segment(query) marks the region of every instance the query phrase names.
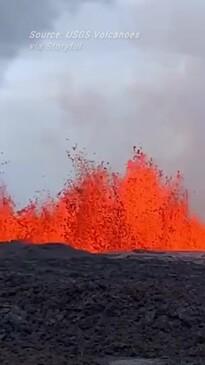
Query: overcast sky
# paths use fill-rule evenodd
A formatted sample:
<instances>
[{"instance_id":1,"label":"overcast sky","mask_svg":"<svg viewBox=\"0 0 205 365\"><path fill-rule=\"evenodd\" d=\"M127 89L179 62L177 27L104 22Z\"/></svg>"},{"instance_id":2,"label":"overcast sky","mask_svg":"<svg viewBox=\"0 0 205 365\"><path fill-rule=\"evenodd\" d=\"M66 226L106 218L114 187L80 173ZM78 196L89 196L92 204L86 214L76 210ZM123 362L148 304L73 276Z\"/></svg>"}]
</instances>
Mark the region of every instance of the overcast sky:
<instances>
[{"instance_id":1,"label":"overcast sky","mask_svg":"<svg viewBox=\"0 0 205 365\"><path fill-rule=\"evenodd\" d=\"M205 0L133 0L97 1L11 0L0 0L0 150L4 152L3 158L11 162L5 167L2 177L18 203L23 204L34 195L36 190L49 189L53 195L59 190L70 174L70 166L67 160L65 151L69 145L65 138L70 138L70 145L78 143L79 148L86 148L90 157L95 151L98 160L109 160L114 169L121 169L131 152L133 145L139 145L159 163L169 174L179 169L183 171L191 196L193 209L205 218L205 167L204 163L205 145L205 72ZM79 50L47 49L49 40L39 40L28 38L32 31L40 32L51 31L60 33L62 38L51 41L61 45L71 43L64 35L71 30L89 30L93 32L139 32L139 37L131 40L111 39L101 39L75 40L73 44L79 46Z\"/></svg>"}]
</instances>

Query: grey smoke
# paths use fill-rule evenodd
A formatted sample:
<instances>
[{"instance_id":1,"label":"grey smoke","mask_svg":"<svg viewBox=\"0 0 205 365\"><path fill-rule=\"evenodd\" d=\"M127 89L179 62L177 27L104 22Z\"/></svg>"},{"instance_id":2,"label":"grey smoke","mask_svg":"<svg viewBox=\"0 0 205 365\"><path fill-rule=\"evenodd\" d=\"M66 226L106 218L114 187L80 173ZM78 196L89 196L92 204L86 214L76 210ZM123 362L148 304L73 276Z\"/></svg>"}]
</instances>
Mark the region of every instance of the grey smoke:
<instances>
[{"instance_id":1,"label":"grey smoke","mask_svg":"<svg viewBox=\"0 0 205 365\"><path fill-rule=\"evenodd\" d=\"M17 1L18 0L5 1L1 0L0 5L0 22L1 26L0 39L0 57L7 58L13 57L16 55L20 48L24 46L28 41L28 36L31 29L38 29L42 30L46 29L50 27L53 21L58 14L59 9L55 6L55 2L51 0L40 1L40 0L29 2L25 0Z\"/></svg>"},{"instance_id":2,"label":"grey smoke","mask_svg":"<svg viewBox=\"0 0 205 365\"><path fill-rule=\"evenodd\" d=\"M22 10L13 14L13 27L16 31L15 36L5 31L6 25L0 39L4 56L10 59L7 69L4 73L4 83L0 91L0 109L2 121L0 125L0 140L2 147L13 162L8 169L6 178L11 189L20 201L24 201L33 191L44 186L54 192L58 190L70 172L64 152L67 147L65 137L87 149L89 153L96 152L98 159L110 160L114 168L121 168L128 157L134 144L140 145L170 174L179 169L184 172L186 185L190 188L193 208L205 218L205 172L203 162L205 135L204 112L205 79L204 74L205 58L205 3L200 0L193 1L161 0L117 0L113 2L94 1L76 2L77 6L62 1L58 8L49 0L43 9L38 8L37 1L29 13L32 20L22 22ZM140 39L134 42L112 41L87 42L80 53L29 53L25 35L32 30L52 29L59 31L79 28L83 29L90 28L100 30L126 30L140 32ZM18 179L24 173L27 179ZM45 181L41 179L42 173L46 175ZM22 26L17 30L17 22ZM11 6L10 11L16 8Z\"/></svg>"}]
</instances>

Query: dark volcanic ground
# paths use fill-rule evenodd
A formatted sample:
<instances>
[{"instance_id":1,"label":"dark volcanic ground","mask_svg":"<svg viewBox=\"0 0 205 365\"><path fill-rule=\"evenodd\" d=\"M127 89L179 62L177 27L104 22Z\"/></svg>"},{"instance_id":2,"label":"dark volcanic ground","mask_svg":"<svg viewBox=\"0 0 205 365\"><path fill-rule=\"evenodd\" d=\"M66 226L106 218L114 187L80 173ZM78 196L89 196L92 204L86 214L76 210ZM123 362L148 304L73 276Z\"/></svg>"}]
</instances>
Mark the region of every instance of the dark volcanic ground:
<instances>
[{"instance_id":1,"label":"dark volcanic ground","mask_svg":"<svg viewBox=\"0 0 205 365\"><path fill-rule=\"evenodd\" d=\"M133 356L156 358L171 358L167 363L180 364L180 359L193 357L193 364L205 364L205 254L182 254L174 255L137 253L123 258L119 255L107 256L97 256L75 251L60 245L32 246L13 243L8 245L0 245L0 364L19 365L56 365L79 364L97 364L97 359L112 356Z\"/></svg>"}]
</instances>

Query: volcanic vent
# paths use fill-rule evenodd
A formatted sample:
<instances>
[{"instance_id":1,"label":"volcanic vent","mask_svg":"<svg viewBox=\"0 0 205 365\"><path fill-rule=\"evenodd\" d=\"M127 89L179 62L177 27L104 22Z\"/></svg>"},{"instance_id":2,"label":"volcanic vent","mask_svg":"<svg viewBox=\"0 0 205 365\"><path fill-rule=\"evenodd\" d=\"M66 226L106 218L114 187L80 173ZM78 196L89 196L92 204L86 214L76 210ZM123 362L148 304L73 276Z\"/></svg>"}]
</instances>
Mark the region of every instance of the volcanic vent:
<instances>
[{"instance_id":1,"label":"volcanic vent","mask_svg":"<svg viewBox=\"0 0 205 365\"><path fill-rule=\"evenodd\" d=\"M0 241L18 240L35 243L43 243L62 242L70 244L72 247L96 253L118 251L128 251L136 249L159 250L205 250L205 225L190 213L188 195L183 186L183 179L179 171L174 178L166 178L161 170L140 150L134 149L133 157L127 163L124 174L113 173L105 164L96 165L86 160L78 151L73 157L69 156L73 161L76 173L75 178L59 193L57 197L39 205L37 200L29 203L23 210L17 212L14 202L4 188L1 188L0 203Z\"/></svg>"}]
</instances>

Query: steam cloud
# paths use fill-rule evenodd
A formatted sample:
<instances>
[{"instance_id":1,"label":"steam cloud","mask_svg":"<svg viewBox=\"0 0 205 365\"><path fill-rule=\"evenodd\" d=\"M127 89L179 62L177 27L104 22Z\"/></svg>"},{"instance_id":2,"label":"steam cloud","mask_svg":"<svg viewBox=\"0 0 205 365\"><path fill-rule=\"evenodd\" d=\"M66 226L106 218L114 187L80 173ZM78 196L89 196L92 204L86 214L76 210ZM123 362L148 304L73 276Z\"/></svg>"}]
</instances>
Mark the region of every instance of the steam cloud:
<instances>
[{"instance_id":1,"label":"steam cloud","mask_svg":"<svg viewBox=\"0 0 205 365\"><path fill-rule=\"evenodd\" d=\"M4 179L19 202L23 204L37 189L48 188L52 192L59 190L70 172L65 153L67 146L66 137L84 147L89 153L96 152L98 159L109 160L114 168L122 168L134 145L141 145L169 174L179 169L184 172L185 182L191 193L192 208L205 218L205 171L203 158L205 137L204 110L205 80L204 72L205 60L205 5L203 0L188 1L182 0L143 0L139 1L117 0L112 2L104 1L64 2L57 3L47 0L42 8L42 2L37 1L28 7L26 1L21 2L22 8L15 9L14 2L1 3L0 16L3 31L0 36L1 53L0 92L0 146L6 157L12 161L6 169ZM63 32L74 29L89 29L107 31L133 31L140 32L140 39L135 41L110 40L84 42L82 51L65 53L61 52L33 51L29 49L29 33L33 30L51 30ZM5 19L11 19L5 25Z\"/></svg>"}]
</instances>

